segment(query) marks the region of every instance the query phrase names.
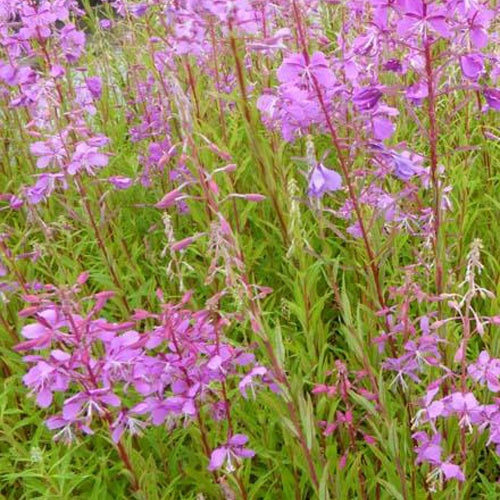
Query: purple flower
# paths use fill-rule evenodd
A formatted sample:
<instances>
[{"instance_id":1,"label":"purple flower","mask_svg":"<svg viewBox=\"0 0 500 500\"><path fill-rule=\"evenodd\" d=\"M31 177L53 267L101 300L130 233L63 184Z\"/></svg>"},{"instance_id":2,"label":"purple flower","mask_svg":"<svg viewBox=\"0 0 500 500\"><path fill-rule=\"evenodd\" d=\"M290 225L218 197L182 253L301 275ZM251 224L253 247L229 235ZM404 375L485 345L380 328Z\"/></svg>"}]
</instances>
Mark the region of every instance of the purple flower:
<instances>
[{"instance_id":1,"label":"purple flower","mask_svg":"<svg viewBox=\"0 0 500 500\"><path fill-rule=\"evenodd\" d=\"M359 110L364 111L372 110L377 104L383 94L377 87L370 87L361 90L355 93L353 97L353 102Z\"/></svg>"},{"instance_id":2,"label":"purple flower","mask_svg":"<svg viewBox=\"0 0 500 500\"><path fill-rule=\"evenodd\" d=\"M57 339L63 335L60 329L67 326L67 320L54 308L48 308L36 314L37 322L29 324L23 327L21 331L22 336L30 340L21 343L15 346L15 350L22 351L34 349L39 350L49 348L53 339Z\"/></svg>"},{"instance_id":3,"label":"purple flower","mask_svg":"<svg viewBox=\"0 0 500 500\"><path fill-rule=\"evenodd\" d=\"M309 63L307 63L303 54L293 54L285 58L277 73L278 80L282 83L293 84L304 84L310 87L313 83L313 78L321 85L326 88L330 87L335 83L335 79L328 66L327 60L324 54L320 52L315 52L310 58Z\"/></svg>"},{"instance_id":4,"label":"purple flower","mask_svg":"<svg viewBox=\"0 0 500 500\"><path fill-rule=\"evenodd\" d=\"M487 351L482 351L479 356L476 362L469 365L468 369L468 373L471 378L483 385L487 385L489 390L493 392L497 392L500 391L500 384L499 380L500 374L500 359L495 359L490 357Z\"/></svg>"},{"instance_id":5,"label":"purple flower","mask_svg":"<svg viewBox=\"0 0 500 500\"><path fill-rule=\"evenodd\" d=\"M467 427L471 429L471 424L478 420L483 407L481 406L472 392L467 393L455 392L441 400L444 405L443 417L444 416L456 415L459 419L459 425L462 427Z\"/></svg>"},{"instance_id":6,"label":"purple flower","mask_svg":"<svg viewBox=\"0 0 500 500\"><path fill-rule=\"evenodd\" d=\"M325 193L341 189L342 185L342 178L338 173L325 167L321 164L318 164L313 170L310 176L308 195L314 197L321 198Z\"/></svg>"},{"instance_id":7,"label":"purple flower","mask_svg":"<svg viewBox=\"0 0 500 500\"><path fill-rule=\"evenodd\" d=\"M87 88L91 94L95 99L100 99L100 98L102 94L102 81L100 77L94 76L93 77L89 77L85 79L85 81Z\"/></svg>"},{"instance_id":8,"label":"purple flower","mask_svg":"<svg viewBox=\"0 0 500 500\"><path fill-rule=\"evenodd\" d=\"M118 189L122 190L127 189L132 186L133 182L134 181L130 178L121 176L114 176L108 178L108 182L109 182L115 187Z\"/></svg>"},{"instance_id":9,"label":"purple flower","mask_svg":"<svg viewBox=\"0 0 500 500\"><path fill-rule=\"evenodd\" d=\"M67 138L65 133L60 135L56 135L49 138L45 141L38 141L30 145L30 150L32 154L38 157L36 164L38 168L43 169L53 164L61 166L63 161L66 156L66 152L63 140Z\"/></svg>"},{"instance_id":10,"label":"purple flower","mask_svg":"<svg viewBox=\"0 0 500 500\"><path fill-rule=\"evenodd\" d=\"M109 388L103 388L101 389L92 389L85 392L81 392L69 398L64 402L62 414L64 418L69 421L73 421L80 417L84 417L89 424L95 414L101 416L105 414L105 410L108 405L114 407L119 406L121 402L120 398L113 393Z\"/></svg>"},{"instance_id":11,"label":"purple flower","mask_svg":"<svg viewBox=\"0 0 500 500\"><path fill-rule=\"evenodd\" d=\"M400 154L396 152L392 151L391 153L391 157L394 167L394 175L400 179L404 181L408 181L413 176L421 171L421 167L418 165L410 158L408 153L404 154Z\"/></svg>"},{"instance_id":12,"label":"purple flower","mask_svg":"<svg viewBox=\"0 0 500 500\"><path fill-rule=\"evenodd\" d=\"M63 174L56 173L58 174L43 174L39 176L34 186L28 187L24 190L29 204L37 204L46 199L56 188L56 181L59 181L64 189L66 189L67 185Z\"/></svg>"},{"instance_id":13,"label":"purple flower","mask_svg":"<svg viewBox=\"0 0 500 500\"><path fill-rule=\"evenodd\" d=\"M212 451L208 470L213 471L221 468L226 463L226 468L227 472L233 472L236 468L233 463L233 459L237 461L242 458L252 458L256 453L252 450L244 447L248 441L248 437L243 434L234 434L224 446L217 448Z\"/></svg>"},{"instance_id":14,"label":"purple flower","mask_svg":"<svg viewBox=\"0 0 500 500\"><path fill-rule=\"evenodd\" d=\"M63 28L60 33L61 47L68 62L73 63L78 60L83 52L86 38L84 32L77 30L75 24L66 24Z\"/></svg>"},{"instance_id":15,"label":"purple flower","mask_svg":"<svg viewBox=\"0 0 500 500\"><path fill-rule=\"evenodd\" d=\"M469 54L461 56L460 63L463 75L470 80L477 81L484 72L484 64L482 56L478 54Z\"/></svg>"},{"instance_id":16,"label":"purple flower","mask_svg":"<svg viewBox=\"0 0 500 500\"><path fill-rule=\"evenodd\" d=\"M489 107L497 111L500 111L500 89L492 88L488 88L483 91L483 94L486 100Z\"/></svg>"},{"instance_id":17,"label":"purple flower","mask_svg":"<svg viewBox=\"0 0 500 500\"><path fill-rule=\"evenodd\" d=\"M62 441L69 446L75 439L75 435L74 430L79 430L85 434L92 436L93 432L86 424L79 420L68 420L61 416L54 416L47 419L45 423L48 429L53 430L60 429L54 436L54 441Z\"/></svg>"},{"instance_id":18,"label":"purple flower","mask_svg":"<svg viewBox=\"0 0 500 500\"><path fill-rule=\"evenodd\" d=\"M267 369L262 366L256 366L240 381L239 385L239 389L243 397L246 399L249 397L247 391L249 387L254 398L255 398L255 389L256 383L253 379L257 377L263 378L267 373Z\"/></svg>"},{"instance_id":19,"label":"purple flower","mask_svg":"<svg viewBox=\"0 0 500 500\"><path fill-rule=\"evenodd\" d=\"M406 91L406 96L413 104L418 105L422 104L423 100L428 97L428 88L425 82L422 81L410 86Z\"/></svg>"},{"instance_id":20,"label":"purple flower","mask_svg":"<svg viewBox=\"0 0 500 500\"><path fill-rule=\"evenodd\" d=\"M119 442L126 429L130 435L141 435L143 431L147 424L146 423L131 416L134 413L130 411L121 411L117 418L112 425L112 438L115 443Z\"/></svg>"},{"instance_id":21,"label":"purple flower","mask_svg":"<svg viewBox=\"0 0 500 500\"><path fill-rule=\"evenodd\" d=\"M438 432L430 438L424 431L415 433L412 437L418 442L418 446L414 450L417 454L416 462L417 464L426 462L432 465L440 465L442 452L441 441L441 436Z\"/></svg>"},{"instance_id":22,"label":"purple flower","mask_svg":"<svg viewBox=\"0 0 500 500\"><path fill-rule=\"evenodd\" d=\"M395 126L392 121L388 118L383 116L377 116L373 118L372 123L373 134L376 139L382 141L391 137L395 130Z\"/></svg>"},{"instance_id":23,"label":"purple flower","mask_svg":"<svg viewBox=\"0 0 500 500\"><path fill-rule=\"evenodd\" d=\"M460 481L465 481L465 477L461 469L458 465L453 464L449 462L445 462L440 465L440 469L443 473L446 480L452 479L456 479Z\"/></svg>"},{"instance_id":24,"label":"purple flower","mask_svg":"<svg viewBox=\"0 0 500 500\"><path fill-rule=\"evenodd\" d=\"M99 21L99 24L101 28L106 30L111 28L112 27L112 23L111 20L107 19L103 19Z\"/></svg>"},{"instance_id":25,"label":"purple flower","mask_svg":"<svg viewBox=\"0 0 500 500\"><path fill-rule=\"evenodd\" d=\"M406 8L403 16L399 21L397 25L397 33L403 36L407 36L411 34L419 34L423 36L427 36L429 31L433 31L446 38L452 35L451 34L446 23L447 11L444 7L434 4L425 2L424 0L412 0L406 2Z\"/></svg>"},{"instance_id":26,"label":"purple flower","mask_svg":"<svg viewBox=\"0 0 500 500\"><path fill-rule=\"evenodd\" d=\"M402 66L401 62L397 59L388 59L384 64L383 68L387 71L397 72L398 73L402 71Z\"/></svg>"},{"instance_id":27,"label":"purple flower","mask_svg":"<svg viewBox=\"0 0 500 500\"><path fill-rule=\"evenodd\" d=\"M470 40L472 44L475 48L480 49L486 47L488 43L488 35L487 30L491 22L495 17L495 12L487 8L483 5L478 6L478 10L472 8L467 14L467 24Z\"/></svg>"},{"instance_id":28,"label":"purple flower","mask_svg":"<svg viewBox=\"0 0 500 500\"><path fill-rule=\"evenodd\" d=\"M99 152L99 145L93 145L92 139L85 142L81 142L78 144L69 164L67 170L70 175L74 175L81 170L86 170L90 175L94 175L94 167L105 167L108 163L108 157L106 154Z\"/></svg>"}]
</instances>

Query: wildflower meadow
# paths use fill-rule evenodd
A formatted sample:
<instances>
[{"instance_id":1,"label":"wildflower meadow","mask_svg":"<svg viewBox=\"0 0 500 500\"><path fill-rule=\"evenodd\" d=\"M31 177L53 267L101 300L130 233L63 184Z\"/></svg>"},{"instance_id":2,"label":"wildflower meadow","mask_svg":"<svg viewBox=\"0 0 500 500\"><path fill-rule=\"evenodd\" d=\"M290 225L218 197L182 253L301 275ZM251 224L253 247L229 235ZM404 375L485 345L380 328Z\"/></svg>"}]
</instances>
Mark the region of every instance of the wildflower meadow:
<instances>
[{"instance_id":1,"label":"wildflower meadow","mask_svg":"<svg viewBox=\"0 0 500 500\"><path fill-rule=\"evenodd\" d=\"M500 2L489 0L0 0L0 499L193 499L296 499L500 499Z\"/></svg>"}]
</instances>

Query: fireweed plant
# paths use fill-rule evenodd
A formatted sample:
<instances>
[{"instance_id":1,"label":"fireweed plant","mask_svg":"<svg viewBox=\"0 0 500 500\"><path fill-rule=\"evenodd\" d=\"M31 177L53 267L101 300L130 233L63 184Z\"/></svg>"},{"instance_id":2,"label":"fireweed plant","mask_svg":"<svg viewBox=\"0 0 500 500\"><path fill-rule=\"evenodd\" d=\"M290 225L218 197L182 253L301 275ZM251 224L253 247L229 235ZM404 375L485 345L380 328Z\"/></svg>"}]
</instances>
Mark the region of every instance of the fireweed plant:
<instances>
[{"instance_id":1,"label":"fireweed plant","mask_svg":"<svg viewBox=\"0 0 500 500\"><path fill-rule=\"evenodd\" d=\"M498 498L500 469L499 218L500 7L495 0L163 0L90 2L69 0L0 0L0 183L0 330L2 389L0 396L0 492L7 498L66 497L99 498Z\"/></svg>"}]
</instances>

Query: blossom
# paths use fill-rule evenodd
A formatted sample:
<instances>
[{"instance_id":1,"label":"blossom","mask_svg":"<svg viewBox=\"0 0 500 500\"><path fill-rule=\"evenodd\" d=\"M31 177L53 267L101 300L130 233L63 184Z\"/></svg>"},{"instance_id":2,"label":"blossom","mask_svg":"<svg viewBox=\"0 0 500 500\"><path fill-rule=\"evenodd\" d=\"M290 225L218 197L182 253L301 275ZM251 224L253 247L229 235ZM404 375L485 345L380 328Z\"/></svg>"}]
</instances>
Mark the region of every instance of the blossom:
<instances>
[{"instance_id":1,"label":"blossom","mask_svg":"<svg viewBox=\"0 0 500 500\"><path fill-rule=\"evenodd\" d=\"M489 107L497 111L500 111L500 89L492 88L488 88L483 91L483 94L486 100Z\"/></svg>"},{"instance_id":2,"label":"blossom","mask_svg":"<svg viewBox=\"0 0 500 500\"><path fill-rule=\"evenodd\" d=\"M440 465L440 469L443 473L446 480L452 479L456 479L460 481L465 481L465 477L464 474L459 466L449 462L445 462Z\"/></svg>"},{"instance_id":3,"label":"blossom","mask_svg":"<svg viewBox=\"0 0 500 500\"><path fill-rule=\"evenodd\" d=\"M16 351L24 351L32 349L40 350L50 347L53 339L61 337L63 334L60 330L68 325L67 320L56 308L48 308L37 313L36 317L37 322L29 324L23 327L21 331L22 335L29 340L15 346Z\"/></svg>"},{"instance_id":4,"label":"blossom","mask_svg":"<svg viewBox=\"0 0 500 500\"><path fill-rule=\"evenodd\" d=\"M108 178L108 182L109 182L116 188L122 190L127 189L132 186L134 180L128 177L120 176L113 176Z\"/></svg>"},{"instance_id":5,"label":"blossom","mask_svg":"<svg viewBox=\"0 0 500 500\"><path fill-rule=\"evenodd\" d=\"M353 102L359 110L363 111L367 111L371 110L375 107L382 96L382 92L376 87L368 87L370 88L363 89L357 92L353 97Z\"/></svg>"},{"instance_id":6,"label":"blossom","mask_svg":"<svg viewBox=\"0 0 500 500\"><path fill-rule=\"evenodd\" d=\"M98 389L91 389L77 394L69 398L64 402L62 414L64 418L69 421L75 420L79 417L84 416L87 423L90 422L94 415L104 415L105 409L108 405L115 407L119 406L121 402L120 398L113 393L109 388L100 388Z\"/></svg>"},{"instance_id":7,"label":"blossom","mask_svg":"<svg viewBox=\"0 0 500 500\"><path fill-rule=\"evenodd\" d=\"M101 78L97 76L92 76L94 77L87 77L85 80L86 85L88 89L92 95L95 99L100 99L100 98L102 94L102 82Z\"/></svg>"},{"instance_id":8,"label":"blossom","mask_svg":"<svg viewBox=\"0 0 500 500\"><path fill-rule=\"evenodd\" d=\"M495 17L495 12L483 5L477 7L477 9L470 9L467 13L466 17L467 29L471 43L476 49L480 49L486 47L489 39L487 30L491 22Z\"/></svg>"},{"instance_id":9,"label":"blossom","mask_svg":"<svg viewBox=\"0 0 500 500\"><path fill-rule=\"evenodd\" d=\"M429 438L426 432L420 431L421 432L414 433L412 437L418 442L418 446L416 446L414 451L417 453L416 464L426 462L432 465L440 465L442 452L441 442L442 438L438 432Z\"/></svg>"},{"instance_id":10,"label":"blossom","mask_svg":"<svg viewBox=\"0 0 500 500\"><path fill-rule=\"evenodd\" d=\"M467 78L474 81L478 80L480 76L484 73L484 64L483 59L480 55L476 54L470 54L461 56L460 63L463 75Z\"/></svg>"},{"instance_id":11,"label":"blossom","mask_svg":"<svg viewBox=\"0 0 500 500\"><path fill-rule=\"evenodd\" d=\"M319 164L313 169L309 179L309 188L308 195L314 197L321 198L325 193L341 189L342 185L342 177L336 172L323 166L322 164Z\"/></svg>"},{"instance_id":12,"label":"blossom","mask_svg":"<svg viewBox=\"0 0 500 500\"><path fill-rule=\"evenodd\" d=\"M479 356L476 362L469 365L467 370L470 377L482 385L487 385L488 389L493 392L496 392L500 391L500 384L499 380L500 374L500 359L495 359L490 357L487 351L482 351Z\"/></svg>"},{"instance_id":13,"label":"blossom","mask_svg":"<svg viewBox=\"0 0 500 500\"><path fill-rule=\"evenodd\" d=\"M292 54L286 58L278 69L277 74L278 79L281 83L294 84L303 84L311 86L315 81L319 84L326 88L330 87L335 83L335 79L328 66L327 60L324 54L320 52L315 52L310 57L309 61L306 60L303 54Z\"/></svg>"},{"instance_id":14,"label":"blossom","mask_svg":"<svg viewBox=\"0 0 500 500\"><path fill-rule=\"evenodd\" d=\"M254 451L245 447L245 446L248 441L248 437L243 434L234 434L225 445L217 448L212 451L208 468L208 470L213 471L221 468L226 462L226 468L227 472L233 472L236 468L233 463L233 459L237 460L244 458L250 458L256 455Z\"/></svg>"},{"instance_id":15,"label":"blossom","mask_svg":"<svg viewBox=\"0 0 500 500\"><path fill-rule=\"evenodd\" d=\"M66 420L63 416L57 415L47 419L45 423L48 429L53 430L59 430L53 437L54 441L62 441L69 446L75 439L75 430L79 430L88 435L94 434L93 432L85 423L80 420Z\"/></svg>"},{"instance_id":16,"label":"blossom","mask_svg":"<svg viewBox=\"0 0 500 500\"><path fill-rule=\"evenodd\" d=\"M84 49L86 37L84 32L77 30L74 24L69 23L63 27L60 33L61 47L68 62L73 63L79 59Z\"/></svg>"},{"instance_id":17,"label":"blossom","mask_svg":"<svg viewBox=\"0 0 500 500\"><path fill-rule=\"evenodd\" d=\"M258 377L262 377L267 374L267 369L262 366L256 366L244 377L241 380L238 387L243 397L246 399L248 398L248 388L250 388L252 394L255 398L255 388L256 382L255 384L254 378Z\"/></svg>"},{"instance_id":18,"label":"blossom","mask_svg":"<svg viewBox=\"0 0 500 500\"><path fill-rule=\"evenodd\" d=\"M407 98L414 104L418 105L422 104L423 100L428 97L428 88L425 82L421 81L414 84L407 88L406 93Z\"/></svg>"},{"instance_id":19,"label":"blossom","mask_svg":"<svg viewBox=\"0 0 500 500\"><path fill-rule=\"evenodd\" d=\"M467 393L455 392L440 401L444 404L443 415L444 416L456 415L459 419L459 425L462 427L467 427L472 430L471 424L476 421L482 409L482 407L475 397L473 393L469 392Z\"/></svg>"},{"instance_id":20,"label":"blossom","mask_svg":"<svg viewBox=\"0 0 500 500\"><path fill-rule=\"evenodd\" d=\"M451 35L446 22L447 16L447 11L444 7L432 3L428 3L423 0L413 0L407 2L404 14L397 24L397 34L404 36L416 33L427 36L428 32L432 31L446 38Z\"/></svg>"},{"instance_id":21,"label":"blossom","mask_svg":"<svg viewBox=\"0 0 500 500\"><path fill-rule=\"evenodd\" d=\"M67 168L69 174L74 175L82 170L86 170L91 175L93 175L95 166L96 167L102 168L108 164L108 156L105 154L99 151L100 142L89 140L88 141L84 141L77 144L75 151Z\"/></svg>"},{"instance_id":22,"label":"blossom","mask_svg":"<svg viewBox=\"0 0 500 500\"><path fill-rule=\"evenodd\" d=\"M30 145L30 150L32 154L38 157L36 163L38 168L43 169L53 164L61 166L66 156L65 146L64 142L66 134L59 135L59 134L48 138L46 141L38 141Z\"/></svg>"}]
</instances>

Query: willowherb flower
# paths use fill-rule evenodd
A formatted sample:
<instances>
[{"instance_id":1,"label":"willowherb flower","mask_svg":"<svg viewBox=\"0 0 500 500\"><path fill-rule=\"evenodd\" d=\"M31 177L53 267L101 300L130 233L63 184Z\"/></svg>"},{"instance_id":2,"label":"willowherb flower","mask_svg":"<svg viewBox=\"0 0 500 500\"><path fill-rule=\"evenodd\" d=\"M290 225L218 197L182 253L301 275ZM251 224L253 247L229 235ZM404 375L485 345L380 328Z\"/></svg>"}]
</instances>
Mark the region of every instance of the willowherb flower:
<instances>
[{"instance_id":1,"label":"willowherb flower","mask_svg":"<svg viewBox=\"0 0 500 500\"><path fill-rule=\"evenodd\" d=\"M228 440L226 444L213 450L211 454L208 470L213 471L221 468L225 465L226 472L232 472L237 469L235 463L245 458L251 458L255 455L254 451L245 447L245 446L248 441L248 437L243 434L236 434Z\"/></svg>"},{"instance_id":2,"label":"willowherb flower","mask_svg":"<svg viewBox=\"0 0 500 500\"><path fill-rule=\"evenodd\" d=\"M336 172L323 166L323 165L319 163L313 168L309 178L309 187L308 194L313 197L320 198L326 193L329 192L336 191L342 188L342 177Z\"/></svg>"},{"instance_id":3,"label":"willowherb flower","mask_svg":"<svg viewBox=\"0 0 500 500\"><path fill-rule=\"evenodd\" d=\"M22 380L40 407L60 411L47 419L47 426L56 431L54 438L70 444L78 434L92 434L99 421L105 422L114 442L118 443L124 433L141 434L149 426L167 425L171 427L182 421L184 425L196 423L200 411L206 406L215 419L228 419L229 403L224 385L234 381L246 398L248 389L255 395L256 386L267 386L276 391L274 382L267 369L257 364L253 353L233 346L222 336L226 320L216 320L210 310L191 311L184 307L189 295L177 305L162 303L161 313L137 311L129 321L113 324L98 315L112 296L113 292L100 292L85 300L86 313L75 297L89 276L84 273L73 287L61 290L50 286L37 295L30 296L30 306L23 312L23 316L31 316L36 320L22 328L22 335L28 339L14 348L22 353L33 352L23 358L31 366ZM252 457L255 453L245 447L248 437L237 434L230 437L225 445L214 450L210 459L211 471L227 463L228 470L234 467L234 460ZM150 329L141 331L133 328L146 318L152 323ZM54 398L54 393L60 393L62 398Z\"/></svg>"},{"instance_id":4,"label":"willowherb flower","mask_svg":"<svg viewBox=\"0 0 500 500\"><path fill-rule=\"evenodd\" d=\"M476 362L469 365L467 369L468 375L474 380L483 385L487 385L488 389L493 392L497 392L500 391L500 359L491 358L487 351L482 351L479 356Z\"/></svg>"},{"instance_id":5,"label":"willowherb flower","mask_svg":"<svg viewBox=\"0 0 500 500\"><path fill-rule=\"evenodd\" d=\"M451 33L447 23L448 13L444 6L433 3L426 2L425 0L414 0L405 2L403 10L403 15L397 24L397 34L404 36L416 34L426 37L432 32L446 38L450 37Z\"/></svg>"},{"instance_id":6,"label":"willowherb flower","mask_svg":"<svg viewBox=\"0 0 500 500\"><path fill-rule=\"evenodd\" d=\"M377 87L370 87L368 88L362 89L355 93L352 100L356 107L361 111L368 111L373 110L379 101L383 94Z\"/></svg>"},{"instance_id":7,"label":"willowherb flower","mask_svg":"<svg viewBox=\"0 0 500 500\"><path fill-rule=\"evenodd\" d=\"M333 74L329 68L327 60L324 54L320 52L315 52L310 57L308 62L303 54L293 54L285 58L283 62L277 71L278 80L282 83L286 84L303 85L310 88L314 83L313 78L319 84L325 88L331 87L336 82Z\"/></svg>"},{"instance_id":8,"label":"willowherb flower","mask_svg":"<svg viewBox=\"0 0 500 500\"><path fill-rule=\"evenodd\" d=\"M488 88L483 91L483 94L487 102L489 108L492 109L496 111L500 111L500 89L492 88Z\"/></svg>"},{"instance_id":9,"label":"willowherb flower","mask_svg":"<svg viewBox=\"0 0 500 500\"><path fill-rule=\"evenodd\" d=\"M484 66L483 57L479 54L468 54L460 57L460 63L463 75L469 80L476 81L483 75L485 70Z\"/></svg>"},{"instance_id":10,"label":"willowherb flower","mask_svg":"<svg viewBox=\"0 0 500 500\"><path fill-rule=\"evenodd\" d=\"M70 23L65 25L60 32L60 42L64 55L69 63L74 63L78 61L84 50L86 39L85 33L77 29L75 25Z\"/></svg>"},{"instance_id":11,"label":"willowherb flower","mask_svg":"<svg viewBox=\"0 0 500 500\"><path fill-rule=\"evenodd\" d=\"M97 137L78 143L67 167L67 170L70 175L74 175L83 170L85 171L90 175L94 175L94 169L105 167L108 163L109 160L108 155L99 151L100 148L107 143L108 139L104 137Z\"/></svg>"}]
</instances>

